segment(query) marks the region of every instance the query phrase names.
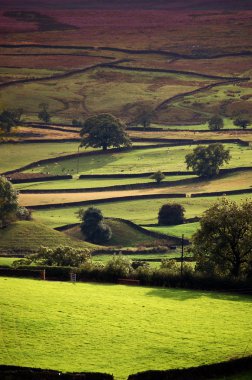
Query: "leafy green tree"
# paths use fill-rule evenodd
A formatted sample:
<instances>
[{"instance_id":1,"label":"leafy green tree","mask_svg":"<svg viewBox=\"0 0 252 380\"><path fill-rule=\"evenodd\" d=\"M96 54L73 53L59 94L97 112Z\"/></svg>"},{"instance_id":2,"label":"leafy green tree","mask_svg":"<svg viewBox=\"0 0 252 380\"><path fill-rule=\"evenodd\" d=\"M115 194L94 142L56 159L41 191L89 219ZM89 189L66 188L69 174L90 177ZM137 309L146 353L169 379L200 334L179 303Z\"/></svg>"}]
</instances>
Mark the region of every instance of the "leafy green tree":
<instances>
[{"instance_id":1,"label":"leafy green tree","mask_svg":"<svg viewBox=\"0 0 252 380\"><path fill-rule=\"evenodd\" d=\"M208 124L208 128L213 131L217 131L223 129L224 125L223 119L219 116L214 116L209 120Z\"/></svg>"},{"instance_id":2,"label":"leafy green tree","mask_svg":"<svg viewBox=\"0 0 252 380\"><path fill-rule=\"evenodd\" d=\"M153 179L155 180L157 184L159 184L165 179L165 175L160 171L158 171L154 173L148 178Z\"/></svg>"},{"instance_id":3,"label":"leafy green tree","mask_svg":"<svg viewBox=\"0 0 252 380\"><path fill-rule=\"evenodd\" d=\"M12 128L14 127L20 122L23 111L20 107L19 109L13 110L4 110L0 115L0 129L1 129L6 133L10 133Z\"/></svg>"},{"instance_id":4,"label":"leafy green tree","mask_svg":"<svg viewBox=\"0 0 252 380\"><path fill-rule=\"evenodd\" d=\"M148 129L150 126L152 121L155 116L155 112L153 108L150 105L146 104L140 104L139 107L136 118L135 118L133 123L142 125L144 130Z\"/></svg>"},{"instance_id":5,"label":"leafy green tree","mask_svg":"<svg viewBox=\"0 0 252 380\"><path fill-rule=\"evenodd\" d=\"M97 148L102 147L103 150L106 151L108 147L122 147L120 146L131 147L131 142L125 130L125 124L121 121L112 115L106 113L93 116L85 120L83 127L80 133L81 139L81 146L88 147L92 147Z\"/></svg>"},{"instance_id":6,"label":"leafy green tree","mask_svg":"<svg viewBox=\"0 0 252 380\"><path fill-rule=\"evenodd\" d=\"M76 249L72 247L59 245L61 246L55 247L57 248L40 247L38 253L31 255L25 259L15 261L14 265L16 266L34 263L38 265L57 266L65 266L78 267L83 264L87 262L91 258L89 249Z\"/></svg>"},{"instance_id":7,"label":"leafy green tree","mask_svg":"<svg viewBox=\"0 0 252 380\"><path fill-rule=\"evenodd\" d=\"M228 149L225 149L223 145L218 143L214 143L216 144L211 144L206 147L202 146L199 146L194 149L192 153L186 155L185 160L187 165L187 169L191 168L198 176L203 177L213 177L219 174L220 167L225 163L228 163L231 157Z\"/></svg>"},{"instance_id":8,"label":"leafy green tree","mask_svg":"<svg viewBox=\"0 0 252 380\"><path fill-rule=\"evenodd\" d=\"M200 271L204 273L219 274L238 277L246 271L249 263L252 259L252 203L249 199L239 204L224 198L212 205L209 209L205 211L201 220L199 230L194 234L192 251L194 252L196 263L196 270Z\"/></svg>"},{"instance_id":9,"label":"leafy green tree","mask_svg":"<svg viewBox=\"0 0 252 380\"><path fill-rule=\"evenodd\" d=\"M16 214L18 209L18 194L11 183L5 177L1 176L0 177L0 228L6 227L9 224L16 218Z\"/></svg>"},{"instance_id":10,"label":"leafy green tree","mask_svg":"<svg viewBox=\"0 0 252 380\"><path fill-rule=\"evenodd\" d=\"M175 203L168 203L170 204L166 204L162 205L159 211L158 216L158 224L161 225L175 225L184 223L184 213L185 211L183 206L179 204Z\"/></svg>"},{"instance_id":11,"label":"leafy green tree","mask_svg":"<svg viewBox=\"0 0 252 380\"><path fill-rule=\"evenodd\" d=\"M112 232L109 226L104 223L104 219L102 214L100 210L94 207L90 207L85 211L81 211L80 214L82 222L81 225L81 230L86 237L88 241L96 244L100 244L108 242L112 236Z\"/></svg>"},{"instance_id":12,"label":"leafy green tree","mask_svg":"<svg viewBox=\"0 0 252 380\"><path fill-rule=\"evenodd\" d=\"M49 107L47 103L42 103L38 106L41 108L41 111L39 111L38 116L39 119L46 123L49 123L51 119L51 117L48 111Z\"/></svg>"},{"instance_id":13,"label":"leafy green tree","mask_svg":"<svg viewBox=\"0 0 252 380\"><path fill-rule=\"evenodd\" d=\"M243 129L244 130L249 126L251 122L250 121L248 118L245 118L239 117L234 120L234 125Z\"/></svg>"}]
</instances>

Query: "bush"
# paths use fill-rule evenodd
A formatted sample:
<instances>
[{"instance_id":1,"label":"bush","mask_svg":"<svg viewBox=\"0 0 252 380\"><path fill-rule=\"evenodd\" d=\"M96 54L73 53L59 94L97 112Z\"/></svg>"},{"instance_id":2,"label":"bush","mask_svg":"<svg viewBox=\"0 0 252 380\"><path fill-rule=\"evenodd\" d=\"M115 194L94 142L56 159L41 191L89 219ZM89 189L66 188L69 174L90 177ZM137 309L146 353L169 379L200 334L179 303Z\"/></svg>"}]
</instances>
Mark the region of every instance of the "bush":
<instances>
[{"instance_id":1,"label":"bush","mask_svg":"<svg viewBox=\"0 0 252 380\"><path fill-rule=\"evenodd\" d=\"M184 214L185 210L183 206L179 204L173 203L169 204L165 204L160 208L158 216L158 224L161 225L175 225L184 223Z\"/></svg>"},{"instance_id":2,"label":"bush","mask_svg":"<svg viewBox=\"0 0 252 380\"><path fill-rule=\"evenodd\" d=\"M126 277L133 271L132 264L131 260L128 259L121 255L113 255L112 259L108 261L105 267L105 269L112 279L117 279L122 277Z\"/></svg>"},{"instance_id":3,"label":"bush","mask_svg":"<svg viewBox=\"0 0 252 380\"><path fill-rule=\"evenodd\" d=\"M32 219L32 214L31 210L29 210L25 207L22 206L18 206L16 215L18 220L28 220L28 221Z\"/></svg>"},{"instance_id":4,"label":"bush","mask_svg":"<svg viewBox=\"0 0 252 380\"><path fill-rule=\"evenodd\" d=\"M208 124L208 128L213 131L217 131L223 128L224 127L224 123L222 118L219 116L214 116L209 120Z\"/></svg>"},{"instance_id":5,"label":"bush","mask_svg":"<svg viewBox=\"0 0 252 380\"><path fill-rule=\"evenodd\" d=\"M59 266L78 267L82 264L90 259L90 254L89 250L85 249L75 249L71 247L65 246L59 246L56 248L51 249L47 247L40 247L39 252L28 257L27 258L15 261L13 264L16 267L20 265L26 265L24 264L30 265L31 263L35 263L39 265L54 266Z\"/></svg>"}]
</instances>

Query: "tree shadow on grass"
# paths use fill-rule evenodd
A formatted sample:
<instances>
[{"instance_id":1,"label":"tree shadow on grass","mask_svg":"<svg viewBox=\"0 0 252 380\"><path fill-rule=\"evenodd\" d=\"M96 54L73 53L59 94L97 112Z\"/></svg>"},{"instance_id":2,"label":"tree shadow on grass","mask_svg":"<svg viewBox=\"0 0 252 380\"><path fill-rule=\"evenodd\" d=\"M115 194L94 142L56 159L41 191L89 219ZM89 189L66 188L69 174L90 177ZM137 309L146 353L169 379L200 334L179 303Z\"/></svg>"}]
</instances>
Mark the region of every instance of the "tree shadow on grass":
<instances>
[{"instance_id":1,"label":"tree shadow on grass","mask_svg":"<svg viewBox=\"0 0 252 380\"><path fill-rule=\"evenodd\" d=\"M202 297L212 299L218 299L222 301L235 302L241 302L252 303L252 296L223 292L193 290L181 289L154 288L147 292L145 296L165 298L170 299L184 301L192 299L198 299Z\"/></svg>"}]
</instances>

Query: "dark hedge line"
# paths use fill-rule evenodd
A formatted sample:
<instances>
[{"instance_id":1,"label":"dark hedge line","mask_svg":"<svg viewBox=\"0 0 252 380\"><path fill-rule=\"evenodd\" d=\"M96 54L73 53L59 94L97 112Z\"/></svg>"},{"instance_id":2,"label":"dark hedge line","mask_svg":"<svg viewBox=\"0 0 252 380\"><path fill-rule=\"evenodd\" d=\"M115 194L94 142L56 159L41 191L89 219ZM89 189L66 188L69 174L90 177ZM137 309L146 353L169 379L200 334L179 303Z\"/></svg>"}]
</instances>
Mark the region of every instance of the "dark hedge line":
<instances>
[{"instance_id":1,"label":"dark hedge line","mask_svg":"<svg viewBox=\"0 0 252 380\"><path fill-rule=\"evenodd\" d=\"M131 174L133 173L124 174L120 173L116 174L94 174L96 175L85 174L79 176L79 179L96 179L110 178L114 179L123 178L148 178L151 174L152 176L153 172L144 172L146 173ZM165 171L162 173L167 176L171 176L190 175L194 175L195 173L191 171Z\"/></svg>"},{"instance_id":2,"label":"dark hedge line","mask_svg":"<svg viewBox=\"0 0 252 380\"><path fill-rule=\"evenodd\" d=\"M228 376L239 374L248 370L252 370L252 356L245 357L208 365L203 365L198 367L194 367L183 369L176 369L168 370L164 371L152 370L130 375L127 380L186 380L206 380L215 379Z\"/></svg>"},{"instance_id":3,"label":"dark hedge line","mask_svg":"<svg viewBox=\"0 0 252 380\"><path fill-rule=\"evenodd\" d=\"M172 187L178 185L182 185L194 183L199 180L190 178L174 181L164 181L159 184L155 182L141 183L122 185L118 185L99 187L85 188L63 189L47 189L41 190L37 189L33 190L21 190L18 192L25 194L40 194L53 193L58 194L67 192L68 193L78 193L97 192L110 191L123 190L146 189L152 188L156 189L168 187ZM11 181L14 183L16 182Z\"/></svg>"},{"instance_id":4,"label":"dark hedge line","mask_svg":"<svg viewBox=\"0 0 252 380\"><path fill-rule=\"evenodd\" d=\"M195 194L191 194L191 196L192 198L201 197L220 196L232 195L243 194L247 194L252 193L252 188L248 188L250 189L246 189L230 190L225 191L211 192L199 193Z\"/></svg>"},{"instance_id":5,"label":"dark hedge line","mask_svg":"<svg viewBox=\"0 0 252 380\"><path fill-rule=\"evenodd\" d=\"M0 267L0 276L12 277L27 278L40 278L42 277L42 273L44 268L38 269L40 268L31 269L31 267L16 269L8 268L4 267Z\"/></svg>"},{"instance_id":6,"label":"dark hedge line","mask_svg":"<svg viewBox=\"0 0 252 380\"><path fill-rule=\"evenodd\" d=\"M165 269L155 269L151 270L147 269L147 271L133 272L124 278L139 280L142 286L150 286L170 288L178 288L196 290L226 292L245 294L252 294L252 279L246 280L240 280L217 277L211 277L191 272L185 271L182 277L179 272L175 273ZM73 272L77 274L77 281L89 282L112 283L117 283L119 279L123 277L120 268L116 271L112 271L98 266L92 265L90 267L86 268L57 267L41 266L35 266L33 270L41 272L44 268L46 272L45 275L46 280L70 281L70 273ZM29 270L31 271L29 266L20 266L18 270Z\"/></svg>"},{"instance_id":7,"label":"dark hedge line","mask_svg":"<svg viewBox=\"0 0 252 380\"><path fill-rule=\"evenodd\" d=\"M78 206L91 205L103 203L112 203L120 201L140 200L145 199L167 199L182 198L186 198L186 194L184 193L180 193L174 194L170 193L168 194L150 194L135 196L116 197L112 198L98 199L84 201L72 202L61 203L49 204L40 205L26 206L26 208L33 210L56 208L70 207L74 206Z\"/></svg>"},{"instance_id":8,"label":"dark hedge line","mask_svg":"<svg viewBox=\"0 0 252 380\"><path fill-rule=\"evenodd\" d=\"M63 373L59 371L43 369L40 369L25 367L14 366L0 365L0 376L1 380L56 380L60 379L69 380L112 380L114 379L113 375L106 374L102 373L91 372L73 373Z\"/></svg>"},{"instance_id":9,"label":"dark hedge line","mask_svg":"<svg viewBox=\"0 0 252 380\"><path fill-rule=\"evenodd\" d=\"M13 179L12 180L11 175L7 176L7 178L10 181L14 184L24 183L35 182L41 182L57 180L68 180L73 178L73 176L71 175L53 176L34 177L19 179Z\"/></svg>"}]
</instances>

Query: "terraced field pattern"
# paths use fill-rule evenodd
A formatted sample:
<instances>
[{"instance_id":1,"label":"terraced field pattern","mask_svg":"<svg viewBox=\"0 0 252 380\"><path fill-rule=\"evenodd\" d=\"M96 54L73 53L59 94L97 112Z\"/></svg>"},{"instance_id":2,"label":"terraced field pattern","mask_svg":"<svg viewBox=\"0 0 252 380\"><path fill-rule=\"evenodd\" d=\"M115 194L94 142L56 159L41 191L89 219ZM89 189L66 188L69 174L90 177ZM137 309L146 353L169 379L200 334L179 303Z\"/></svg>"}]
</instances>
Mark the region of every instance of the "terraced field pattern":
<instances>
[{"instance_id":1,"label":"terraced field pattern","mask_svg":"<svg viewBox=\"0 0 252 380\"><path fill-rule=\"evenodd\" d=\"M113 232L113 239L105 246L116 250L165 244L174 248L167 252L140 256L132 253L131 259L149 261L152 267L159 267L162 258L180 258L182 237L189 243L205 210L223 196L239 202L252 197L252 124L243 129L234 124L235 119L242 115L252 121L252 6L246 1L163 1L75 1L44 0L30 8L30 1L3 0L0 15L0 110L23 108L21 122L8 133L0 132L0 174L5 175L19 192L19 203L32 211L32 221L19 221L0 231L0 266L10 266L16 257L30 254L43 244L53 248L60 244L89 249L106 248L87 243L79 227L78 209L94 206L101 210ZM252 343L247 340L251 333L250 296L139 287L134 289L115 285L53 283L19 279L1 278L0 317L3 331L0 347L0 364L31 366L69 371L97 371L113 373L116 380L126 379L129 374L144 370L189 367L252 354ZM100 149L80 147L80 127L73 120L82 122L88 117L101 113L110 113L121 119L132 142L132 148L111 148L104 152ZM201 178L185 165L185 156L198 146L205 146L221 142L232 157L215 178ZM158 226L158 212L163 203L178 202L185 208L185 223L172 226ZM216 114L222 117L225 126L219 131L209 131L208 120ZM42 104L47 104L51 118L49 123L41 122L37 116ZM138 120L143 109L151 111L152 119L147 129ZM165 179L159 184L149 177L158 170L164 173ZM95 262L106 263L112 256L108 254L92 257ZM231 379L249 380L250 372ZM56 345L47 347L52 335Z\"/></svg>"}]
</instances>

